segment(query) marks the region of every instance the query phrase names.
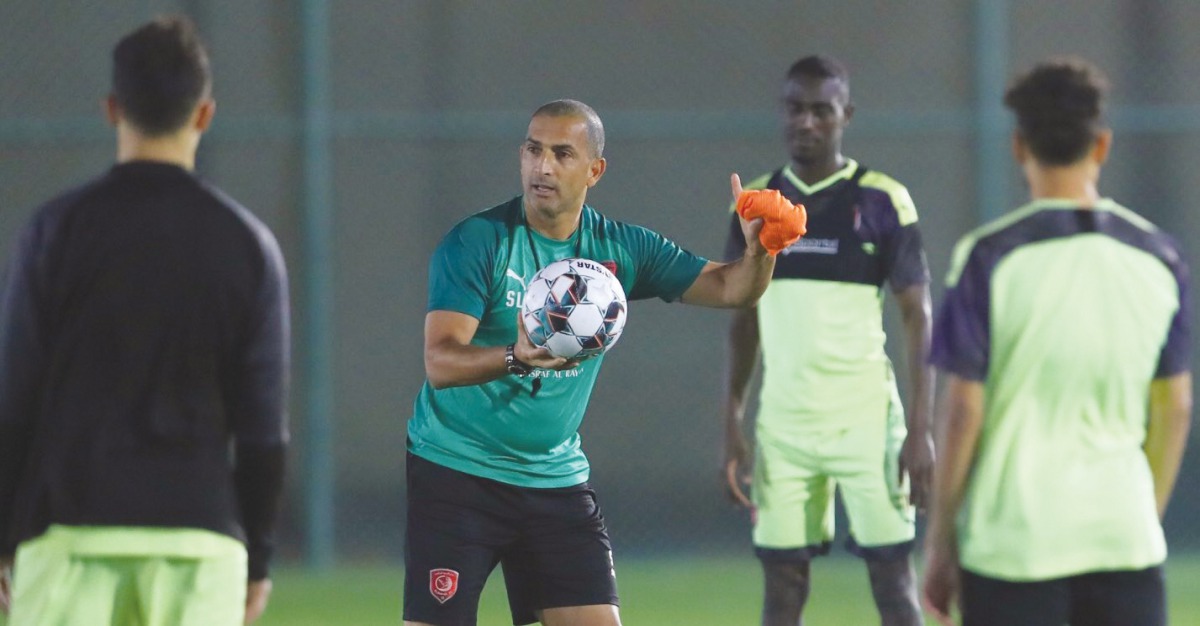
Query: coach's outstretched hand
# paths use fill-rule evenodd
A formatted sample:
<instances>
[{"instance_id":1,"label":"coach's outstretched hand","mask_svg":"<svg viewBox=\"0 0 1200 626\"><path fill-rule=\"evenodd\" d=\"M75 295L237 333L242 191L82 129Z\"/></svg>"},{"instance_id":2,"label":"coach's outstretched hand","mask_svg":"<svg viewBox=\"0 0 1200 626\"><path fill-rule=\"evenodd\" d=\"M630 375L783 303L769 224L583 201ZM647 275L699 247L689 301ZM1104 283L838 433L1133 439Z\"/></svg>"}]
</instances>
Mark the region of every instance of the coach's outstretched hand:
<instances>
[{"instance_id":1,"label":"coach's outstretched hand","mask_svg":"<svg viewBox=\"0 0 1200 626\"><path fill-rule=\"evenodd\" d=\"M747 217L738 211L742 231L746 244L746 253L750 256L760 256L771 254L764 246L761 239L761 233L765 225L764 220L760 217ZM735 208L744 192L741 182L740 176L734 172L730 177L732 196Z\"/></svg>"},{"instance_id":2,"label":"coach's outstretched hand","mask_svg":"<svg viewBox=\"0 0 1200 626\"><path fill-rule=\"evenodd\" d=\"M772 189L739 191L736 196L736 211L744 220L763 219L763 225L759 235L760 241L770 254L774 255L785 249L797 241L806 233L807 215L804 205L790 203L778 190Z\"/></svg>"}]
</instances>

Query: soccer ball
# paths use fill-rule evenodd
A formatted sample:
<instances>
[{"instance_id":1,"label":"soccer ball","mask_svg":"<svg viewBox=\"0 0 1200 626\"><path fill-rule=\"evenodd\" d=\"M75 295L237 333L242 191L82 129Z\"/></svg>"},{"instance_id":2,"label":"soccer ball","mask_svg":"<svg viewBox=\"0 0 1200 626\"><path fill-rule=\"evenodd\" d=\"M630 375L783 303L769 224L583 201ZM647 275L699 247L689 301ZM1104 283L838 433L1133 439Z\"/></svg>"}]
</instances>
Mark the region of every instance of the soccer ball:
<instances>
[{"instance_id":1,"label":"soccer ball","mask_svg":"<svg viewBox=\"0 0 1200 626\"><path fill-rule=\"evenodd\" d=\"M605 267L594 261L578 258L570 258L553 262L537 272L530 281L525 292L522 309L522 322L533 344L540 347L544 346L555 356L570 359L582 359L605 353L618 341L626 321L627 309L626 295L618 279Z\"/></svg>"}]
</instances>

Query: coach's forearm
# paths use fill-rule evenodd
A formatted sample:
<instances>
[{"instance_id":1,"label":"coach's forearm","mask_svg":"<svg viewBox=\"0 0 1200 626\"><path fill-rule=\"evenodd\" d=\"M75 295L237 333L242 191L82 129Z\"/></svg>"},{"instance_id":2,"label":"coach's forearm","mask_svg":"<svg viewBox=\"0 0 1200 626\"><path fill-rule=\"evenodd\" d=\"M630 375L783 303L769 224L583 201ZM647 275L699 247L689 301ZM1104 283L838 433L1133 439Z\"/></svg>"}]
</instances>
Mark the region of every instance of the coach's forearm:
<instances>
[{"instance_id":1,"label":"coach's forearm","mask_svg":"<svg viewBox=\"0 0 1200 626\"><path fill-rule=\"evenodd\" d=\"M506 346L486 347L458 344L452 338L426 346L425 361L427 376L432 386L437 389L481 384L512 375L508 370ZM544 347L535 347L523 332L518 332L514 344L514 358L532 373L533 370L567 370L576 368L581 361L554 356Z\"/></svg>"},{"instance_id":2,"label":"coach's forearm","mask_svg":"<svg viewBox=\"0 0 1200 626\"><path fill-rule=\"evenodd\" d=\"M756 304L769 285L775 265L776 257L763 251L748 250L743 257L729 267L727 281L729 307L747 307Z\"/></svg>"},{"instance_id":3,"label":"coach's forearm","mask_svg":"<svg viewBox=\"0 0 1200 626\"><path fill-rule=\"evenodd\" d=\"M723 264L711 262L702 269L701 273L681 298L685 303L718 308L735 308L751 306L756 303L769 284L775 265L775 257L758 248L748 249L744 256L735 262Z\"/></svg>"},{"instance_id":4,"label":"coach's forearm","mask_svg":"<svg viewBox=\"0 0 1200 626\"><path fill-rule=\"evenodd\" d=\"M427 377L431 385L436 389L475 385L492 381L508 374L505 361L505 347L483 347L472 345L456 345L449 341L439 345L428 347L425 352L425 365Z\"/></svg>"}]
</instances>

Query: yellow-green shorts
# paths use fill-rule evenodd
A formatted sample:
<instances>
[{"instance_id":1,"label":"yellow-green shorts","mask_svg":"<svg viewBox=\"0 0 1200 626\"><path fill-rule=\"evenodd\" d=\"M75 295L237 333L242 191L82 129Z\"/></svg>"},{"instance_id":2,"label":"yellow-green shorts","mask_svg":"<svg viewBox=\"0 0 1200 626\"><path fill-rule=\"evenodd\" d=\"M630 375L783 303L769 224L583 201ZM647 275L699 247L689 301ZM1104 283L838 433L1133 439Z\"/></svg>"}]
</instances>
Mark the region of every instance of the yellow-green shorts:
<instances>
[{"instance_id":1,"label":"yellow-green shorts","mask_svg":"<svg viewBox=\"0 0 1200 626\"><path fill-rule=\"evenodd\" d=\"M19 545L13 570L14 586L9 626L194 626L235 626L244 623L247 578L247 556L243 544L228 536L204 530L133 527L98 527L52 526L42 535Z\"/></svg>"},{"instance_id":2,"label":"yellow-green shorts","mask_svg":"<svg viewBox=\"0 0 1200 626\"><path fill-rule=\"evenodd\" d=\"M752 490L755 513L753 542L760 558L767 560L803 560L827 553L835 535L834 490L840 491L849 522L848 550L866 559L888 560L906 557L911 552L915 531L915 510L908 502L908 480L899 476L899 455L907 432L902 407L894 393L881 420L858 420L854 427L788 433L785 437L763 427L760 415Z\"/></svg>"}]
</instances>

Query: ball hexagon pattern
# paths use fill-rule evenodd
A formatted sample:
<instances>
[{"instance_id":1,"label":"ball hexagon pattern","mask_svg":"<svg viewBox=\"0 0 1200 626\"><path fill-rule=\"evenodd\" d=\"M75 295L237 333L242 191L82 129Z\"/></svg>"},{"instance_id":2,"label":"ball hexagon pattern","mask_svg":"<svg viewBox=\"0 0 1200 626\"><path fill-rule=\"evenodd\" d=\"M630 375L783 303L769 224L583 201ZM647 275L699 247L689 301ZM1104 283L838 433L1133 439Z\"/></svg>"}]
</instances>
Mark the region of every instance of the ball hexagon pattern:
<instances>
[{"instance_id":1,"label":"ball hexagon pattern","mask_svg":"<svg viewBox=\"0 0 1200 626\"><path fill-rule=\"evenodd\" d=\"M624 328L628 307L625 292L617 278L601 264L587 259L570 258L553 262L540 270L532 277L525 291L522 309L522 322L533 344L546 347L553 355L569 359L582 359L602 354L615 345Z\"/></svg>"}]
</instances>

